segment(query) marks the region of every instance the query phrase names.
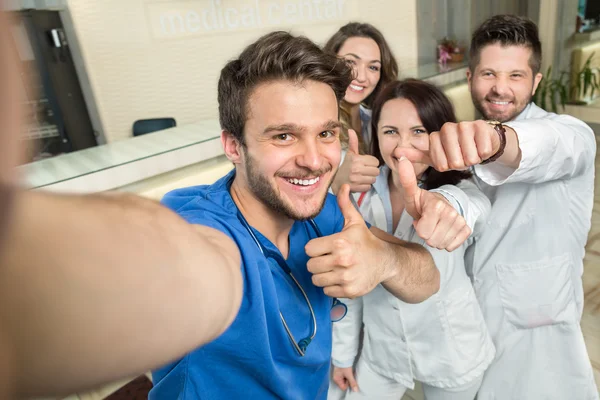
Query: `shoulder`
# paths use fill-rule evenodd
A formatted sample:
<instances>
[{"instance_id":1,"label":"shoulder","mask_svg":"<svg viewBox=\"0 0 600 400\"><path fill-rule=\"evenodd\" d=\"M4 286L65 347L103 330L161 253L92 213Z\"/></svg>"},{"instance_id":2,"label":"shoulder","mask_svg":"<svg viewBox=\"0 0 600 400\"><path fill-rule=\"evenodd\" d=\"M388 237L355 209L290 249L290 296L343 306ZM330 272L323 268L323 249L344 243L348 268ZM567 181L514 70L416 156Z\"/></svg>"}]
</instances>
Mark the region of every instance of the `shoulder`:
<instances>
[{"instance_id":1,"label":"shoulder","mask_svg":"<svg viewBox=\"0 0 600 400\"><path fill-rule=\"evenodd\" d=\"M229 193L228 183L231 173L211 185L202 185L178 189L172 191L166 194L161 201L162 204L170 209L186 220L188 223L208 226L219 230L231 236L230 228L237 220L237 210Z\"/></svg>"},{"instance_id":2,"label":"shoulder","mask_svg":"<svg viewBox=\"0 0 600 400\"><path fill-rule=\"evenodd\" d=\"M522 119L535 118L543 118L550 115L557 115L555 114L547 111L536 105L535 103L531 102L523 112L523 113L516 118L516 120Z\"/></svg>"},{"instance_id":3,"label":"shoulder","mask_svg":"<svg viewBox=\"0 0 600 400\"><path fill-rule=\"evenodd\" d=\"M572 125L584 127L590 130L592 129L583 121L570 115L564 114L558 114L551 112L549 112L541 108L532 102L524 112L522 117L515 120L516 122L539 119L542 120L553 121L564 124L568 125Z\"/></svg>"},{"instance_id":4,"label":"shoulder","mask_svg":"<svg viewBox=\"0 0 600 400\"><path fill-rule=\"evenodd\" d=\"M596 142L595 134L589 125L581 120L569 115L563 114L557 114L545 111L531 102L527 109L512 121L507 121L506 125L514 129L519 137L519 147L524 143L531 143L528 145L537 148L539 142L545 140L549 140L555 143L559 140L565 139L565 135L573 134L587 142L586 148L594 151L589 153L595 154ZM547 133L552 131L553 135Z\"/></svg>"}]
</instances>

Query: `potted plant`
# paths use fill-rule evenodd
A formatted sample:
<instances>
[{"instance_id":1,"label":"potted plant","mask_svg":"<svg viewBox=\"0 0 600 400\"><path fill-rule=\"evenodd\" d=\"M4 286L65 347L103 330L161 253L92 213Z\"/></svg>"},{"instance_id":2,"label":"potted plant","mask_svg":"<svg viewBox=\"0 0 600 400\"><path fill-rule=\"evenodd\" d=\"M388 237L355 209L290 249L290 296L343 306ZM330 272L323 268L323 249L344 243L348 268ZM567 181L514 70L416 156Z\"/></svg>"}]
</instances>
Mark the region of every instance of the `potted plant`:
<instances>
[{"instance_id":1,"label":"potted plant","mask_svg":"<svg viewBox=\"0 0 600 400\"><path fill-rule=\"evenodd\" d=\"M600 68L590 66L594 55L593 52L586 61L580 71L577 71L574 75L566 71L561 71L557 78L551 78L552 70L551 65L542 79L534 96L533 100L537 105L546 110L550 110L557 113L559 103L564 108L566 104L581 105L586 105L590 101L594 99L594 95L597 91L600 92Z\"/></svg>"},{"instance_id":2,"label":"potted plant","mask_svg":"<svg viewBox=\"0 0 600 400\"><path fill-rule=\"evenodd\" d=\"M459 62L463 61L464 57L464 47L458 44L456 40L446 37L438 42L438 61L445 63L446 60L452 62Z\"/></svg>"}]
</instances>

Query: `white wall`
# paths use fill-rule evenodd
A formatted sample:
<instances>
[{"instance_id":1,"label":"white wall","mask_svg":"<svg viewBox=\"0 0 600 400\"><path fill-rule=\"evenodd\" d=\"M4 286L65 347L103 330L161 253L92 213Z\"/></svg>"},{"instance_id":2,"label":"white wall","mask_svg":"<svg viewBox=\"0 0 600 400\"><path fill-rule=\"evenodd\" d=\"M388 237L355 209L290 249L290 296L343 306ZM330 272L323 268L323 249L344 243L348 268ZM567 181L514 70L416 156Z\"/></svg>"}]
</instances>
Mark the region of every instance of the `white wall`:
<instances>
[{"instance_id":1,"label":"white wall","mask_svg":"<svg viewBox=\"0 0 600 400\"><path fill-rule=\"evenodd\" d=\"M402 68L414 68L417 59L416 0L381 0L368 2L359 0L173 0L168 2L155 0L68 0L68 14L81 51L81 55L106 141L122 140L131 136L131 126L136 119L167 116L176 118L178 124L185 124L200 120L217 118L217 82L221 67L259 36L273 30L289 30L297 34L303 34L321 44L342 25L351 20L355 20L373 23L383 32L390 44Z\"/></svg>"}]
</instances>

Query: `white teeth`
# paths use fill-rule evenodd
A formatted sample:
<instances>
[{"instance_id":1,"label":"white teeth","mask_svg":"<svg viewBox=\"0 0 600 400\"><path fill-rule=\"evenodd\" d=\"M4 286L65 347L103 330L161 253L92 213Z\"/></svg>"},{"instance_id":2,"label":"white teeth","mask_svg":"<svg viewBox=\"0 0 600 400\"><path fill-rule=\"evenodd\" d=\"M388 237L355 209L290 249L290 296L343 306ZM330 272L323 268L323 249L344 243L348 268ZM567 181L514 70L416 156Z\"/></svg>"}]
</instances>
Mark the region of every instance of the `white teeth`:
<instances>
[{"instance_id":1,"label":"white teeth","mask_svg":"<svg viewBox=\"0 0 600 400\"><path fill-rule=\"evenodd\" d=\"M293 184L305 186L313 185L318 182L320 178L318 176L317 178L309 179L310 180L303 179L305 180L301 180L294 178L292 178L288 179L289 182Z\"/></svg>"},{"instance_id":2,"label":"white teeth","mask_svg":"<svg viewBox=\"0 0 600 400\"><path fill-rule=\"evenodd\" d=\"M507 105L510 103L507 101L490 101L494 104L501 105Z\"/></svg>"},{"instance_id":3,"label":"white teeth","mask_svg":"<svg viewBox=\"0 0 600 400\"><path fill-rule=\"evenodd\" d=\"M364 88L360 86L354 85L351 84L350 86L353 90L357 91L361 91L365 89Z\"/></svg>"}]
</instances>

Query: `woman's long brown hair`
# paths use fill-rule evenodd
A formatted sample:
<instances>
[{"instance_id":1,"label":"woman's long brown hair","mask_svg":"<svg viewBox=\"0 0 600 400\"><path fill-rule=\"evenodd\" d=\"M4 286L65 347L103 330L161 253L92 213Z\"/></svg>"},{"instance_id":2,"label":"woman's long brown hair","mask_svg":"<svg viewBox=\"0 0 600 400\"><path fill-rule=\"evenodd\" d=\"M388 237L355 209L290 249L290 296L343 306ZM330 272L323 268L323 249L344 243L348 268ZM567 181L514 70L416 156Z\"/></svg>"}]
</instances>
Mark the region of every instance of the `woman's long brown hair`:
<instances>
[{"instance_id":1,"label":"woman's long brown hair","mask_svg":"<svg viewBox=\"0 0 600 400\"><path fill-rule=\"evenodd\" d=\"M373 101L384 85L397 79L399 71L398 65L388 44L381 32L371 24L365 23L351 22L341 27L328 41L322 50L337 55L340 49L347 39L354 37L360 37L369 38L375 41L379 48L381 57L381 74L380 79L373 92L364 100L363 104L368 108L372 108ZM343 144L348 144L347 129L351 129L350 106L343 100L340 106L340 120L343 126L341 140ZM356 132L363 152L368 151L370 144L364 144L361 132Z\"/></svg>"}]
</instances>

